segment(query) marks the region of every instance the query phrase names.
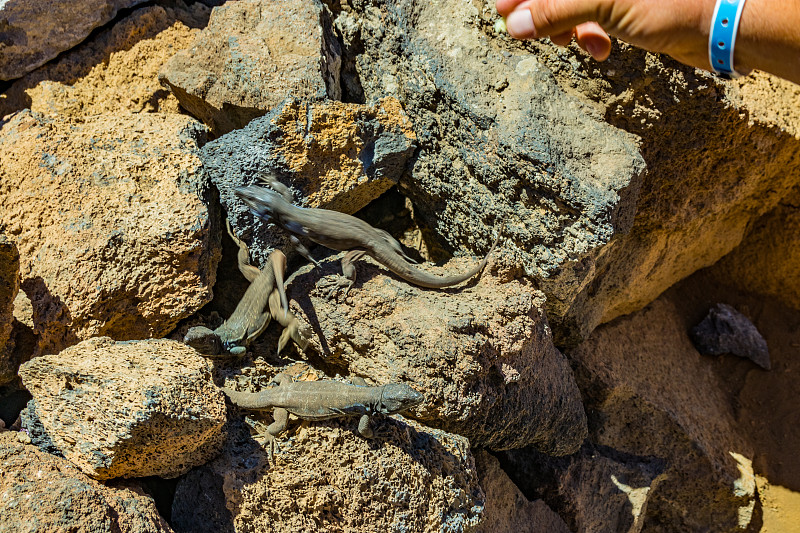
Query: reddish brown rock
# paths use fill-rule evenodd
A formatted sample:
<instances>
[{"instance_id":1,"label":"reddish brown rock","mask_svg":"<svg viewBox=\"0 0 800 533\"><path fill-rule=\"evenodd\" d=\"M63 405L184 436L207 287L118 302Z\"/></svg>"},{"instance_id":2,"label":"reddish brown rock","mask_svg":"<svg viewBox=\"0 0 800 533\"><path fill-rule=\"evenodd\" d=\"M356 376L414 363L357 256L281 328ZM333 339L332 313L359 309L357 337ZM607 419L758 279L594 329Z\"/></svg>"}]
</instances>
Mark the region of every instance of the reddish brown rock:
<instances>
[{"instance_id":1,"label":"reddish brown rock","mask_svg":"<svg viewBox=\"0 0 800 533\"><path fill-rule=\"evenodd\" d=\"M65 457L94 479L155 476L175 477L214 457L222 444L226 411L223 394L212 382L210 364L193 349L178 342L162 339L119 343L103 337L85 341L58 354L34 358L20 367L20 376L33 397L22 416L23 424L36 445Z\"/></svg>"},{"instance_id":2,"label":"reddish brown rock","mask_svg":"<svg viewBox=\"0 0 800 533\"><path fill-rule=\"evenodd\" d=\"M584 400L589 421L589 443L575 456L555 459L525 450L505 452L504 467L529 498L541 497L577 531L594 530L602 524L612 525L611 531L736 531L755 526L756 491L747 489L745 472L753 473L749 464L756 452L750 432L738 423L732 392L738 370L718 367L716 362L745 365L751 371L752 363L734 358L714 359L698 354L687 335L692 323L684 294L672 291L640 311L598 328L588 339L569 353ZM699 287L691 287L691 294L701 294Z\"/></svg>"},{"instance_id":3,"label":"reddish brown rock","mask_svg":"<svg viewBox=\"0 0 800 533\"><path fill-rule=\"evenodd\" d=\"M762 217L750 228L746 237L739 246L715 265L712 270L715 278L718 282L744 287L767 298L773 298L794 309L800 309L800 195L795 195L771 212Z\"/></svg>"},{"instance_id":4,"label":"reddish brown rock","mask_svg":"<svg viewBox=\"0 0 800 533\"><path fill-rule=\"evenodd\" d=\"M212 227L217 222L202 199L207 193L197 148L204 138L204 127L186 116L148 114L93 117L74 121L61 118L49 118L27 111L18 114L0 128L0 217L19 247L22 288L33 303L34 330L40 337L39 352L52 353L89 336L106 335L119 339L159 337L170 331L181 318L188 316L210 300L219 253L218 237Z\"/></svg>"},{"instance_id":5,"label":"reddish brown rock","mask_svg":"<svg viewBox=\"0 0 800 533\"><path fill-rule=\"evenodd\" d=\"M245 126L252 119L265 114L286 97L316 100L341 98L339 75L341 58L338 41L333 33L328 7L317 0L298 2L290 0L244 0L228 3L214 9L208 27L203 30L190 48L175 55L161 70L160 79L177 97L182 107L204 122L217 136Z\"/></svg>"},{"instance_id":6,"label":"reddish brown rock","mask_svg":"<svg viewBox=\"0 0 800 533\"><path fill-rule=\"evenodd\" d=\"M18 432L0 432L0 503L0 532L31 533L64 531L110 533L171 533L172 530L158 513L152 498L147 495L135 483L121 483L104 485L88 477L68 461L44 452L33 446L20 443Z\"/></svg>"},{"instance_id":7,"label":"reddish brown rock","mask_svg":"<svg viewBox=\"0 0 800 533\"><path fill-rule=\"evenodd\" d=\"M8 80L18 78L79 43L89 35L92 30L112 20L120 9L129 8L145 0L83 0L76 2L54 2L35 0L8 0L0 4L0 29L3 33L3 46L0 50L0 80Z\"/></svg>"},{"instance_id":8,"label":"reddish brown rock","mask_svg":"<svg viewBox=\"0 0 800 533\"><path fill-rule=\"evenodd\" d=\"M484 519L477 531L488 533L520 533L532 530L551 533L571 533L567 524L540 499L529 501L503 471L497 459L483 449L474 455L481 486L485 495L485 504Z\"/></svg>"},{"instance_id":9,"label":"reddish brown rock","mask_svg":"<svg viewBox=\"0 0 800 533\"><path fill-rule=\"evenodd\" d=\"M15 243L7 238L4 234L0 233L0 386L14 378L16 374L16 366L11 360L11 356L14 346L11 336L12 329L14 302L19 289L19 256Z\"/></svg>"}]
</instances>

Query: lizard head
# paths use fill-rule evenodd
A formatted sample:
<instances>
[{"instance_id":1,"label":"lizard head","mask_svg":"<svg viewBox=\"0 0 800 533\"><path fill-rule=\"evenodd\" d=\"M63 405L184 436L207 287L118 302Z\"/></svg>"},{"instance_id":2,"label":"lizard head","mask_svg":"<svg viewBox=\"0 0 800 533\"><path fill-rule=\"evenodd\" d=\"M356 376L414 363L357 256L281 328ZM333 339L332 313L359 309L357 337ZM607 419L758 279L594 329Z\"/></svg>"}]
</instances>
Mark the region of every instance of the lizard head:
<instances>
[{"instance_id":1,"label":"lizard head","mask_svg":"<svg viewBox=\"0 0 800 533\"><path fill-rule=\"evenodd\" d=\"M380 412L384 414L391 414L406 410L420 404L425 400L424 395L416 391L406 384L400 383L391 383L384 385L381 400L381 407Z\"/></svg>"},{"instance_id":2,"label":"lizard head","mask_svg":"<svg viewBox=\"0 0 800 533\"><path fill-rule=\"evenodd\" d=\"M275 215L275 207L281 202L286 202L282 195L268 188L254 185L243 187L238 187L234 189L235 194L249 207L252 213L261 218L268 219Z\"/></svg>"},{"instance_id":3,"label":"lizard head","mask_svg":"<svg viewBox=\"0 0 800 533\"><path fill-rule=\"evenodd\" d=\"M201 353L205 355L219 355L222 350L221 340L218 335L208 328L203 326L194 326L189 329L184 339L184 343L194 348Z\"/></svg>"}]
</instances>

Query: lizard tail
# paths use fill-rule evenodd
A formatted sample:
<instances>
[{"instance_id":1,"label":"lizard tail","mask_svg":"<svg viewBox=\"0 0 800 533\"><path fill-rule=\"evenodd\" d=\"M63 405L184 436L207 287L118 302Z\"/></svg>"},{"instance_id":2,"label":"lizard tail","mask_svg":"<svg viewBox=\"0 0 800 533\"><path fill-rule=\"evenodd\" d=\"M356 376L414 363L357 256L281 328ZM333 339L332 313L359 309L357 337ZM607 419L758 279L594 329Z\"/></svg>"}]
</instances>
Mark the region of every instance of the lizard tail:
<instances>
[{"instance_id":1,"label":"lizard tail","mask_svg":"<svg viewBox=\"0 0 800 533\"><path fill-rule=\"evenodd\" d=\"M465 273L453 276L441 277L424 271L404 262L399 265L392 261L384 261L379 258L375 258L399 276L415 285L427 288L442 288L456 285L473 277L481 272L485 267L491 254L496 248L501 237L501 232L499 231L489 251L477 265Z\"/></svg>"}]
</instances>

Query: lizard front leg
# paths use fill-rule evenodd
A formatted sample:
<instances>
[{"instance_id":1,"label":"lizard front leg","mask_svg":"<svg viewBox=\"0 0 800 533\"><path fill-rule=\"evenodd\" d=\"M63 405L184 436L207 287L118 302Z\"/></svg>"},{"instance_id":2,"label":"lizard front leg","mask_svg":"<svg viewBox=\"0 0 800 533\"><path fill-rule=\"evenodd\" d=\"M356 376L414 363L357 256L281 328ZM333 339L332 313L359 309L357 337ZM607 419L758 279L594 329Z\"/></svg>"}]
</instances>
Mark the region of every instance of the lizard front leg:
<instances>
[{"instance_id":1,"label":"lizard front leg","mask_svg":"<svg viewBox=\"0 0 800 533\"><path fill-rule=\"evenodd\" d=\"M297 236L291 235L289 238L295 249L299 253L309 261L319 268L320 266L319 262L314 259L310 254L310 252L306 246L301 243Z\"/></svg>"}]
</instances>

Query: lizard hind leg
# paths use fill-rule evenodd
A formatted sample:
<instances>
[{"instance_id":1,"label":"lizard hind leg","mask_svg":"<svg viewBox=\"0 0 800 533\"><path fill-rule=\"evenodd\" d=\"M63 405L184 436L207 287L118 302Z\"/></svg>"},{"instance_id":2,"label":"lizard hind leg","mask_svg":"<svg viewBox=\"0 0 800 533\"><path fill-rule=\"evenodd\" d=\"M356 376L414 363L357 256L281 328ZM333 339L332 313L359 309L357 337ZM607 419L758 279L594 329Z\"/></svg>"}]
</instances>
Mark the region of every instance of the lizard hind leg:
<instances>
[{"instance_id":1,"label":"lizard hind leg","mask_svg":"<svg viewBox=\"0 0 800 533\"><path fill-rule=\"evenodd\" d=\"M321 266L318 261L317 261L311 256L310 252L306 246L302 244L298 238L295 235L291 235L289 238L296 251L317 267L320 268Z\"/></svg>"},{"instance_id":2,"label":"lizard hind leg","mask_svg":"<svg viewBox=\"0 0 800 533\"><path fill-rule=\"evenodd\" d=\"M332 280L321 281L319 285L322 288L329 288L327 296L328 299L332 298L335 293L344 286L344 296L346 296L356 281L356 269L354 263L365 255L367 250L355 249L347 252L341 261L342 275Z\"/></svg>"},{"instance_id":3,"label":"lizard hind leg","mask_svg":"<svg viewBox=\"0 0 800 533\"><path fill-rule=\"evenodd\" d=\"M271 462L273 460L275 451L280 451L280 447L276 438L287 428L289 412L283 408L274 408L273 414L274 421L266 427L266 432L263 436L270 446L269 454Z\"/></svg>"}]
</instances>

